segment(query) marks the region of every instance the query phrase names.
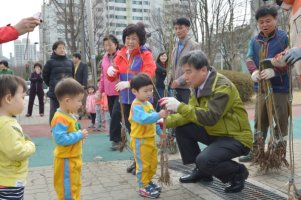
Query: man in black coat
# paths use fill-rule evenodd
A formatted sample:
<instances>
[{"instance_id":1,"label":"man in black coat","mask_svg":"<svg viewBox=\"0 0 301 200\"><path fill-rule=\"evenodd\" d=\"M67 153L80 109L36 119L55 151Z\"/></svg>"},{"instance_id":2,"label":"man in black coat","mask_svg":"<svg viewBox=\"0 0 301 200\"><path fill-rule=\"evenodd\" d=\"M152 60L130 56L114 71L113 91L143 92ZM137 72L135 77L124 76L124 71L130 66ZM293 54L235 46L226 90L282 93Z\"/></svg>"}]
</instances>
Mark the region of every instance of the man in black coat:
<instances>
[{"instance_id":1,"label":"man in black coat","mask_svg":"<svg viewBox=\"0 0 301 200\"><path fill-rule=\"evenodd\" d=\"M81 62L81 55L78 53L74 53L72 59L75 68L74 73L74 79L78 81L81 85L85 87L86 90L88 79L88 67L86 63Z\"/></svg>"},{"instance_id":2,"label":"man in black coat","mask_svg":"<svg viewBox=\"0 0 301 200\"><path fill-rule=\"evenodd\" d=\"M49 86L49 90L47 94L50 99L50 105L49 122L50 124L54 114L59 106L59 104L54 92L54 90L56 85L61 79L69 77L73 77L74 71L74 66L71 60L67 58L65 48L65 43L62 41L58 41L53 44L52 48L53 52L50 59L46 63L43 70L43 78L46 85Z\"/></svg>"},{"instance_id":3,"label":"man in black coat","mask_svg":"<svg viewBox=\"0 0 301 200\"><path fill-rule=\"evenodd\" d=\"M88 68L87 64L83 63L81 60L81 55L78 53L74 53L72 59L73 62L75 67L74 74L74 79L78 81L85 89L87 88L88 76ZM85 103L87 94L86 96L86 93L83 99L82 106L79 110L79 119L81 119L85 114Z\"/></svg>"}]
</instances>

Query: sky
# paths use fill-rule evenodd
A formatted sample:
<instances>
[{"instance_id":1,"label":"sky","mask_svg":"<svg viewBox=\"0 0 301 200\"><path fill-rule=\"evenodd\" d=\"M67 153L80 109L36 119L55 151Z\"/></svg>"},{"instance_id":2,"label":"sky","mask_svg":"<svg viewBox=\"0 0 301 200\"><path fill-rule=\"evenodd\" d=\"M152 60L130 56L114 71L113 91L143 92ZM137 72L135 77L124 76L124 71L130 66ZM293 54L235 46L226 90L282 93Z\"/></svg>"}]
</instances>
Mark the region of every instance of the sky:
<instances>
[{"instance_id":1,"label":"sky","mask_svg":"<svg viewBox=\"0 0 301 200\"><path fill-rule=\"evenodd\" d=\"M0 21L0 27L6 26L8 24L14 25L20 21L21 19L32 16L36 13L41 11L41 7L43 3L43 0L0 0L1 4ZM3 55L9 58L9 54L14 51L13 46L13 41L8 43L2 44ZM39 31L38 26L34 31L29 34L29 38L31 42L31 43L38 42L39 42ZM21 36L20 35L19 39L26 38L27 34L25 34ZM37 49L39 48L37 45Z\"/></svg>"}]
</instances>

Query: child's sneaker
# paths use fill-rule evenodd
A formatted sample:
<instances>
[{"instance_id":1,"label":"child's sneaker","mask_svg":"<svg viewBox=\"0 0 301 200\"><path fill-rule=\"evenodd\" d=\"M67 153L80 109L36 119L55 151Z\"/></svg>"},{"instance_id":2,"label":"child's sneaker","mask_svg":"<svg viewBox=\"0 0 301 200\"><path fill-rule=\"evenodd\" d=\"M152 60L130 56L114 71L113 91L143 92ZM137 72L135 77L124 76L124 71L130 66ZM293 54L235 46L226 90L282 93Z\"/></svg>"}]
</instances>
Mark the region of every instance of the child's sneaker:
<instances>
[{"instance_id":1,"label":"child's sneaker","mask_svg":"<svg viewBox=\"0 0 301 200\"><path fill-rule=\"evenodd\" d=\"M150 185L148 185L144 188L140 188L139 191L139 195L144 197L153 198L158 198L160 194L157 190L156 190Z\"/></svg>"},{"instance_id":2,"label":"child's sneaker","mask_svg":"<svg viewBox=\"0 0 301 200\"><path fill-rule=\"evenodd\" d=\"M95 128L95 126L96 125L92 124L87 128Z\"/></svg>"},{"instance_id":3,"label":"child's sneaker","mask_svg":"<svg viewBox=\"0 0 301 200\"><path fill-rule=\"evenodd\" d=\"M153 188L159 192L163 191L162 190L162 188L158 185L151 181L150 181L149 185L153 187Z\"/></svg>"}]
</instances>

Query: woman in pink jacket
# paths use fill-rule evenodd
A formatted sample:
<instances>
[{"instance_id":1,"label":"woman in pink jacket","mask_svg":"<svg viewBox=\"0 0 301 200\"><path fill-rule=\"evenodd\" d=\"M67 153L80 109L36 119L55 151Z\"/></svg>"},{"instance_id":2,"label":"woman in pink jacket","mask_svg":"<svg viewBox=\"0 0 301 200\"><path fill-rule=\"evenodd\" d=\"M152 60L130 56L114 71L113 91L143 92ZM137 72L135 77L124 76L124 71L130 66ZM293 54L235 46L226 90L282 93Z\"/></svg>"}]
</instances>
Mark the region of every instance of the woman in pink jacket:
<instances>
[{"instance_id":1,"label":"woman in pink jacket","mask_svg":"<svg viewBox=\"0 0 301 200\"><path fill-rule=\"evenodd\" d=\"M101 71L99 85L99 90L101 94L104 93L107 95L108 101L109 111L111 119L110 126L110 141L112 141L112 145L111 150L116 151L114 150L118 150L120 141L121 141L121 124L120 126L121 116L119 100L119 93L115 90L115 86L117 82L117 81L110 82L107 78L107 71L110 66L114 66L114 65L113 61L118 51L119 45L117 38L113 35L107 35L103 40L103 42L104 48L106 52L104 56L100 65Z\"/></svg>"}]
</instances>

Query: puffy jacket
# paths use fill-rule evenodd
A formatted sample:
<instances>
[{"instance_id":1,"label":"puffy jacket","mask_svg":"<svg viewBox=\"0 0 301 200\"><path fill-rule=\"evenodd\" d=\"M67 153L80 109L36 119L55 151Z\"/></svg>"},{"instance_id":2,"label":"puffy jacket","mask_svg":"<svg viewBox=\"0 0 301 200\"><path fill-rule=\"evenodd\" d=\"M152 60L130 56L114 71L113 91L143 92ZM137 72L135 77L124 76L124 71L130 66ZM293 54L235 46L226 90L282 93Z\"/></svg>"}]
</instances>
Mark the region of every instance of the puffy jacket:
<instances>
[{"instance_id":1,"label":"puffy jacket","mask_svg":"<svg viewBox=\"0 0 301 200\"><path fill-rule=\"evenodd\" d=\"M280 52L281 52L287 48L288 44L288 38L286 32L278 29L276 29L274 34L270 37L268 38L263 36L261 33L251 39L248 50L247 57L247 58L252 60L255 64L257 69L259 69L260 53L261 48L266 47L267 49L266 58L272 58ZM289 90L289 79L287 71L287 68L285 68L281 71L277 71L277 68L275 68L274 67L275 77L271 78L270 81L272 85L273 91L273 92L278 93L287 93ZM254 91L258 91L258 83L254 83ZM252 73L252 71L249 72Z\"/></svg>"},{"instance_id":2,"label":"puffy jacket","mask_svg":"<svg viewBox=\"0 0 301 200\"><path fill-rule=\"evenodd\" d=\"M96 99L95 94L88 94L87 98L86 99L86 112L89 113L96 113Z\"/></svg>"},{"instance_id":3,"label":"puffy jacket","mask_svg":"<svg viewBox=\"0 0 301 200\"><path fill-rule=\"evenodd\" d=\"M107 73L108 68L111 66L113 66L113 64L110 59L110 57L108 53L106 53L103 58L101 64L100 62L101 75L100 73L99 89L100 93L104 93L103 92L108 96L118 96L119 94L115 89L117 82L116 80L114 81L113 82L108 80L106 75ZM112 56L114 57L117 55L118 51Z\"/></svg>"},{"instance_id":4,"label":"puffy jacket","mask_svg":"<svg viewBox=\"0 0 301 200\"><path fill-rule=\"evenodd\" d=\"M195 92L192 92L188 104L181 103L176 113L167 117L166 124L167 127L173 127L182 126L189 123L194 123L204 127L209 135L214 136L221 136L233 138L239 141L245 146L249 148L252 146L252 135L247 113L241 100L238 91L233 83L223 75L216 72L214 68L212 68L211 72L199 97L196 97Z\"/></svg>"},{"instance_id":5,"label":"puffy jacket","mask_svg":"<svg viewBox=\"0 0 301 200\"><path fill-rule=\"evenodd\" d=\"M14 40L16 40L18 38L19 34L15 28L16 27L11 26L7 25L9 26L1 27L0 30L0 44L3 43L8 42Z\"/></svg>"},{"instance_id":6,"label":"puffy jacket","mask_svg":"<svg viewBox=\"0 0 301 200\"><path fill-rule=\"evenodd\" d=\"M13 71L12 70L7 68L8 69L4 69L0 70L0 75L8 74L13 75Z\"/></svg>"},{"instance_id":7,"label":"puffy jacket","mask_svg":"<svg viewBox=\"0 0 301 200\"><path fill-rule=\"evenodd\" d=\"M31 76L29 80L31 81L30 90L30 92L36 93L35 92L39 91L43 92L43 79L41 74L36 74L38 73L34 72L31 75Z\"/></svg>"},{"instance_id":8,"label":"puffy jacket","mask_svg":"<svg viewBox=\"0 0 301 200\"><path fill-rule=\"evenodd\" d=\"M118 79L118 77L120 81L130 81L133 77L135 75L139 73L144 73L148 74L151 78L153 78L155 73L156 67L156 65L152 57L152 54L150 50L144 46L140 46L139 48L133 50L131 53L129 60L128 60L126 55L127 51L127 47L124 47L119 51L114 60L115 66L117 70L113 77L111 77L107 76L110 81L114 81ZM130 89L128 88L129 89L125 89L120 92L122 104L131 104L135 97L132 93Z\"/></svg>"},{"instance_id":9,"label":"puffy jacket","mask_svg":"<svg viewBox=\"0 0 301 200\"><path fill-rule=\"evenodd\" d=\"M43 69L43 78L46 85L49 86L48 96L52 98L55 98L54 89L57 83L63 78L69 77L73 77L74 71L74 66L71 60L70 60L65 56L67 55L61 56L57 55L53 53L50 60L48 60Z\"/></svg>"},{"instance_id":10,"label":"puffy jacket","mask_svg":"<svg viewBox=\"0 0 301 200\"><path fill-rule=\"evenodd\" d=\"M21 126L17 122L16 118L5 116L0 116L0 186L25 186L26 179L28 172L28 164L29 158L35 151L35 147L34 143L24 136Z\"/></svg>"}]
</instances>

